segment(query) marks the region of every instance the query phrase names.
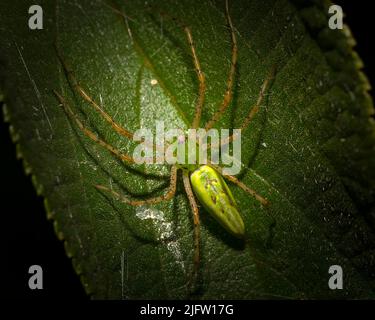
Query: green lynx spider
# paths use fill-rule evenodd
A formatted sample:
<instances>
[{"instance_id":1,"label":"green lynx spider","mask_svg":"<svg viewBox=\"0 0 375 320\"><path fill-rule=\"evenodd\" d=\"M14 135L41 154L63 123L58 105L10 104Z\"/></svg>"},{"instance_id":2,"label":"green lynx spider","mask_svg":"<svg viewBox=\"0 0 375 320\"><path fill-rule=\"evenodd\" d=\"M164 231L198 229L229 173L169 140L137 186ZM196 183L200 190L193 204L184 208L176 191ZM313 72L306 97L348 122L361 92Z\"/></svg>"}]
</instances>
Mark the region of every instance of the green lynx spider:
<instances>
[{"instance_id":1,"label":"green lynx spider","mask_svg":"<svg viewBox=\"0 0 375 320\"><path fill-rule=\"evenodd\" d=\"M208 163L204 165L186 165L177 163L171 166L170 175L170 184L166 193L159 196L143 200L134 200L122 195L108 187L100 185L94 186L99 190L110 193L117 199L132 206L151 205L172 199L176 193L177 175L178 170L182 170L182 177L185 190L193 213L194 233L194 262L193 279L198 274L200 260L200 225L199 210L195 196L209 213L229 232L240 239L245 237L245 227L233 196L223 178L233 183L255 198L263 205L267 205L268 201L236 178L230 175L222 175L222 167ZM225 6L227 22L230 30L232 47L231 61L226 90L221 105L204 127L206 131L213 127L230 105L233 94L233 85L237 61L237 41L235 32L229 12L228 1L226 0ZM129 139L133 139L133 133L124 128L114 121L112 117L108 114L104 110L82 87L65 61L56 46L57 52L62 65L70 83L76 92L104 118L118 134ZM55 95L66 113L84 134L92 140L126 163L133 164L135 160L130 156L123 153L97 136L94 132L87 128L73 111L64 97L54 90ZM193 40L192 33L189 27L182 25L189 44L197 77L199 82L199 92L192 124L192 128L197 129L200 124L206 89L205 77L202 71ZM257 101L252 107L241 125L242 130L246 129L260 107L271 80L274 76L273 68L264 81L260 90ZM233 135L229 137L229 141L234 139ZM118 11L114 9L117 14L124 15Z\"/></svg>"}]
</instances>

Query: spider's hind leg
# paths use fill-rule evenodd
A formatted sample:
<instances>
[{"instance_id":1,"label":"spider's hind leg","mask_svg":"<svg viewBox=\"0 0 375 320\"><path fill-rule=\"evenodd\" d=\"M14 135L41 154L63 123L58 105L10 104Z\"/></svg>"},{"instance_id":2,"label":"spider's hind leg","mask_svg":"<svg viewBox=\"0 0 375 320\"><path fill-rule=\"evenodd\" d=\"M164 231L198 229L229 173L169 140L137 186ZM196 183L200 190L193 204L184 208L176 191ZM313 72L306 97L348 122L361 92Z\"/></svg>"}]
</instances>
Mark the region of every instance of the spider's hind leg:
<instances>
[{"instance_id":1,"label":"spider's hind leg","mask_svg":"<svg viewBox=\"0 0 375 320\"><path fill-rule=\"evenodd\" d=\"M269 205L269 201L260 195L254 190L245 185L242 181L238 180L235 176L229 175L224 175L221 167L213 164L210 164L213 168L219 172L224 178L231 182L235 184L247 193L251 195L252 196L263 205L265 206Z\"/></svg>"}]
</instances>

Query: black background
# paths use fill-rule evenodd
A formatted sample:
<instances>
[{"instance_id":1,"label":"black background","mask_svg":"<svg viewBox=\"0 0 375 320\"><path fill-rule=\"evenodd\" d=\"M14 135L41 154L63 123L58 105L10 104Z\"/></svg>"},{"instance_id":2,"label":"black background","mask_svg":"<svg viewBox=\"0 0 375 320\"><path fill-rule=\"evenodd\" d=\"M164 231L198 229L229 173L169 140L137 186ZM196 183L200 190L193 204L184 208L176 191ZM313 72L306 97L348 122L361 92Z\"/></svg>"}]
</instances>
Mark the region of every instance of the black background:
<instances>
[{"instance_id":1,"label":"black background","mask_svg":"<svg viewBox=\"0 0 375 320\"><path fill-rule=\"evenodd\" d=\"M15 159L15 147L11 142L7 125L0 120L1 179L0 183L2 230L5 237L6 255L5 259L7 270L5 275L7 286L1 291L9 298L25 298L29 299L48 298L72 298L87 299L78 277L73 270L70 259L66 257L63 245L57 238L54 232L52 223L47 220L42 198L37 197L29 176L25 176L21 161ZM345 21L350 27L357 42L356 50L365 63L365 72L369 78L371 83L374 83L375 69L374 63L375 52L371 44L373 40L371 36L375 23L371 9L365 7L369 2L346 0L338 1L334 2L342 6L346 14ZM28 286L28 268L33 264L41 265L44 272L44 290L30 290Z\"/></svg>"}]
</instances>

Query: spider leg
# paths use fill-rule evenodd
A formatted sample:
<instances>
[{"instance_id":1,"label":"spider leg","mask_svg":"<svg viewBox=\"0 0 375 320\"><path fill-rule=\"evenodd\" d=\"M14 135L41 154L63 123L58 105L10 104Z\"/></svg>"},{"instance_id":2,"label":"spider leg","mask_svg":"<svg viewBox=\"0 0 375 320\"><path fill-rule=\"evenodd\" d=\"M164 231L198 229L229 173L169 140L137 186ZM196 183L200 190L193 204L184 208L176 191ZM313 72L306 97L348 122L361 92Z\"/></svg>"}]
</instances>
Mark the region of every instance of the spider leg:
<instances>
[{"instance_id":1,"label":"spider leg","mask_svg":"<svg viewBox=\"0 0 375 320\"><path fill-rule=\"evenodd\" d=\"M224 178L230 181L238 186L246 192L251 195L258 201L263 205L266 206L269 204L269 201L260 195L254 190L245 185L244 183L239 180L235 177L230 175L223 175Z\"/></svg>"},{"instance_id":2,"label":"spider leg","mask_svg":"<svg viewBox=\"0 0 375 320\"><path fill-rule=\"evenodd\" d=\"M138 206L150 204L156 204L160 202L170 200L174 196L176 191L177 173L177 168L174 164L171 169L170 182L170 184L167 192L164 194L160 196L147 199L143 200L132 200L108 187L100 185L96 185L95 187L99 190L103 191L108 192L118 199L122 202L128 204L132 206Z\"/></svg>"},{"instance_id":3,"label":"spider leg","mask_svg":"<svg viewBox=\"0 0 375 320\"><path fill-rule=\"evenodd\" d=\"M192 189L190 183L189 175L187 171L183 171L183 181L184 185L189 201L191 208L193 212L194 230L194 267L192 276L189 282L189 289L196 280L198 273L200 262L200 226L199 211Z\"/></svg>"},{"instance_id":4,"label":"spider leg","mask_svg":"<svg viewBox=\"0 0 375 320\"><path fill-rule=\"evenodd\" d=\"M116 156L120 159L127 162L131 164L135 162L134 161L132 157L126 154L121 153L120 151L100 138L90 130L84 126L80 119L78 117L72 110L68 103L57 91L53 90L54 93L61 104L63 106L64 110L67 114L77 125L80 130L87 136L92 140L100 145Z\"/></svg>"},{"instance_id":5,"label":"spider leg","mask_svg":"<svg viewBox=\"0 0 375 320\"><path fill-rule=\"evenodd\" d=\"M248 126L251 121L259 110L260 106L262 103L266 92L269 87L271 80L274 79L276 68L277 67L273 66L264 81L260 90L256 104L251 108L247 116L244 120L240 128L241 130L245 130Z\"/></svg>"},{"instance_id":6,"label":"spider leg","mask_svg":"<svg viewBox=\"0 0 375 320\"><path fill-rule=\"evenodd\" d=\"M187 26L179 19L168 14L164 12L160 12L160 14L170 19L178 24L184 31L188 42L190 47L191 52L193 59L195 70L199 83L199 90L198 99L195 106L195 112L192 124L192 128L195 129L199 127L205 96L206 86L204 73L202 71L201 67L200 62L196 53L196 49L194 43L192 34L191 29Z\"/></svg>"},{"instance_id":7,"label":"spider leg","mask_svg":"<svg viewBox=\"0 0 375 320\"><path fill-rule=\"evenodd\" d=\"M238 49L237 45L237 41L234 29L231 18L229 12L228 0L226 0L226 11L227 21L230 28L231 33L232 47L232 53L230 70L228 75L226 92L225 93L224 98L218 110L214 114L210 120L206 123L205 127L206 131L212 128L226 110L230 104L232 100L233 94L233 85L236 68L237 62Z\"/></svg>"},{"instance_id":8,"label":"spider leg","mask_svg":"<svg viewBox=\"0 0 375 320\"><path fill-rule=\"evenodd\" d=\"M194 129L198 128L200 123L203 105L204 103L206 86L205 81L205 77L201 69L200 63L198 58L196 52L190 28L185 26L184 29L186 35L191 49L191 51L193 58L195 69L199 82L199 93L197 102L196 102L194 118L193 120L192 127Z\"/></svg>"},{"instance_id":9,"label":"spider leg","mask_svg":"<svg viewBox=\"0 0 375 320\"><path fill-rule=\"evenodd\" d=\"M264 98L265 94L267 91L269 87L271 82L274 78L276 69L275 66L273 66L264 81L261 87L258 97L257 102L251 107L249 112L248 114L242 123L241 128L240 126L241 132L246 129L259 110ZM235 135L232 134L228 137L219 143L222 145L227 144L231 142L237 138L237 135ZM220 146L216 144L212 146L214 147L218 147ZM210 146L211 145L206 146L209 148Z\"/></svg>"},{"instance_id":10,"label":"spider leg","mask_svg":"<svg viewBox=\"0 0 375 320\"><path fill-rule=\"evenodd\" d=\"M85 101L87 101L95 110L99 112L104 119L111 125L113 129L121 135L131 139L133 138L133 133L125 129L113 120L111 116L103 110L102 106L98 105L91 97L83 88L79 83L74 74L73 71L65 61L58 47L56 42L55 46L58 57L62 65L67 76L69 81L73 87Z\"/></svg>"},{"instance_id":11,"label":"spider leg","mask_svg":"<svg viewBox=\"0 0 375 320\"><path fill-rule=\"evenodd\" d=\"M265 206L269 205L269 201L260 195L254 190L245 185L244 183L239 180L235 177L231 175L224 175L222 171L222 168L218 166L213 164L208 164L211 166L221 174L222 174L223 177L229 181L235 184L243 190L252 196L263 205Z\"/></svg>"},{"instance_id":12,"label":"spider leg","mask_svg":"<svg viewBox=\"0 0 375 320\"><path fill-rule=\"evenodd\" d=\"M90 103L92 107L99 112L104 119L109 123L116 132L122 136L126 137L133 140L133 133L124 128L114 121L112 117L106 112L104 110L99 104L94 101L91 97L82 87L79 83L75 76L73 71L64 59L56 43L55 46L57 52L57 55L69 80L70 83L73 87L86 102ZM140 141L147 145L151 148L154 148L154 146L148 144L143 140ZM161 148L159 146L155 146L156 150L160 150ZM162 150L163 153L166 150Z\"/></svg>"}]
</instances>

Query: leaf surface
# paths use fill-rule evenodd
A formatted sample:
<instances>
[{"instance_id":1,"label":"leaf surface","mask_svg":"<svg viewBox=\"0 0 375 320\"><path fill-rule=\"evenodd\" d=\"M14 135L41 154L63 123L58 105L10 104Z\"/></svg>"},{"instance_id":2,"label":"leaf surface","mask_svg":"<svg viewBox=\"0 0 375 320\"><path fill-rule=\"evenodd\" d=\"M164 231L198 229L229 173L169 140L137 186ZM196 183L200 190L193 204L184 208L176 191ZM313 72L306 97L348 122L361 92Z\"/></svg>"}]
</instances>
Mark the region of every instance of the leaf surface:
<instances>
[{"instance_id":1,"label":"leaf surface","mask_svg":"<svg viewBox=\"0 0 375 320\"><path fill-rule=\"evenodd\" d=\"M198 56L207 81L207 90L201 126L211 117L223 99L230 63L231 45L223 1L202 1L194 7L190 1L134 1L106 4L101 1L62 1L44 3L44 30L29 30L27 23L29 2L1 3L2 85L6 100L5 117L11 122L11 133L39 194L44 196L48 214L54 221L57 235L65 241L66 250L88 293L95 298L156 298L180 299L188 297L187 282L193 267L193 219L180 176L176 196L170 201L151 206L132 207L94 189L95 184L110 186L127 195L144 198L161 194L168 186L168 179L158 179L155 175L168 173L168 166L128 166L83 135L66 116L52 92L56 90L66 98L88 128L124 152L131 154L136 144L119 135L69 86L53 45L56 38L65 59L84 88L121 125L132 131L142 127L154 129L157 121L164 121L166 128L188 129L193 118L198 86L189 47L182 29L162 12L175 16L191 27ZM228 234L201 207L201 267L202 285L198 298L252 299L257 298L374 298L375 242L374 229L375 137L372 102L367 92L369 85L361 70L361 61L352 49L354 41L347 30L328 30L327 3L322 1L230 1L230 12L238 40L239 51L233 102L216 128L238 128L257 98L261 86L271 67L277 65L277 74L260 111L242 135L242 161L245 167L239 178L270 201L270 208L265 208L235 185L230 185L244 219L248 241L243 243ZM330 265L340 265L344 272L344 290L329 290ZM115 12L116 7L126 18Z\"/></svg>"}]
</instances>

